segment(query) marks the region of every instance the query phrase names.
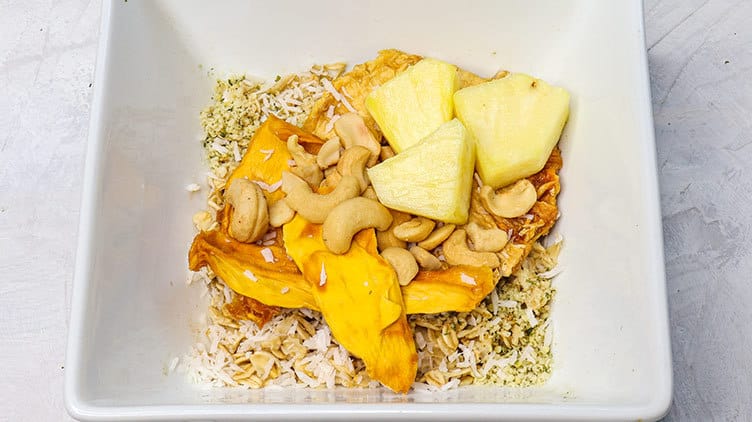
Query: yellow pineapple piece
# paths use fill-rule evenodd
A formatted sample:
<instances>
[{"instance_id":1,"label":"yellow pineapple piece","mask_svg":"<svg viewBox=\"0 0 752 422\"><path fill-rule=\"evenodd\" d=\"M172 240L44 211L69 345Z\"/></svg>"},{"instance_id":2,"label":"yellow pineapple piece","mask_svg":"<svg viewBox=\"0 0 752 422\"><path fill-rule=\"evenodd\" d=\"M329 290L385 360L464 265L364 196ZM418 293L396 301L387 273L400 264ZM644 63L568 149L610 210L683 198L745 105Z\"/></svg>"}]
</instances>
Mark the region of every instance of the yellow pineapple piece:
<instances>
[{"instance_id":1,"label":"yellow pineapple piece","mask_svg":"<svg viewBox=\"0 0 752 422\"><path fill-rule=\"evenodd\" d=\"M458 118L462 121L476 142L478 172L483 182L495 188L503 186L536 173L543 168L553 148L558 141L569 114L569 93L562 88L549 85L545 81L522 74L511 74L505 78L491 81L459 90L454 95L455 110Z\"/></svg>"},{"instance_id":2,"label":"yellow pineapple piece","mask_svg":"<svg viewBox=\"0 0 752 422\"><path fill-rule=\"evenodd\" d=\"M459 86L459 80L456 66L434 59L426 58L413 65L369 94L365 101L366 108L374 119L393 149L398 153L415 144L434 131L442 124L453 118L453 101L452 96Z\"/></svg>"},{"instance_id":3,"label":"yellow pineapple piece","mask_svg":"<svg viewBox=\"0 0 752 422\"><path fill-rule=\"evenodd\" d=\"M379 199L384 205L390 208L454 224L463 224L467 221L475 158L474 144L465 128L459 120L454 119L442 125L434 132L415 145L369 169L368 175Z\"/></svg>"}]
</instances>

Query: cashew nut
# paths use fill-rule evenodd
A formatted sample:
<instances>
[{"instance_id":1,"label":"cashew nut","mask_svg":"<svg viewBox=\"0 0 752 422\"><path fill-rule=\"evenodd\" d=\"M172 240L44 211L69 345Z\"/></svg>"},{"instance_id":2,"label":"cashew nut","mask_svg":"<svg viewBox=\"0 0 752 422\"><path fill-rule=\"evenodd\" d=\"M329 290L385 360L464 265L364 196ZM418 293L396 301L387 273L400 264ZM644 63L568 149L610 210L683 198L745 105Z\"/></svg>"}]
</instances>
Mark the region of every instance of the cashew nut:
<instances>
[{"instance_id":1,"label":"cashew nut","mask_svg":"<svg viewBox=\"0 0 752 422\"><path fill-rule=\"evenodd\" d=\"M356 178L349 176L344 176L340 182L334 190L327 194L319 194L312 192L311 188L301 180L292 189L288 190L285 185L285 177L283 172L283 188L287 195L285 199L288 206L310 222L318 224L323 223L332 210L339 204L344 201L359 195L360 189Z\"/></svg>"},{"instance_id":2,"label":"cashew nut","mask_svg":"<svg viewBox=\"0 0 752 422\"><path fill-rule=\"evenodd\" d=\"M446 240L452 233L455 229L455 225L451 224L447 224L443 226L436 229L427 237L423 240L417 244L422 248L428 250L432 250Z\"/></svg>"},{"instance_id":3,"label":"cashew nut","mask_svg":"<svg viewBox=\"0 0 752 422\"><path fill-rule=\"evenodd\" d=\"M500 261L496 254L489 252L477 252L469 249L467 243L467 234L465 230L459 229L454 232L443 244L443 253L447 261L451 265L459 265L482 266L496 268L500 266Z\"/></svg>"},{"instance_id":4,"label":"cashew nut","mask_svg":"<svg viewBox=\"0 0 752 422\"><path fill-rule=\"evenodd\" d=\"M345 150L341 156L337 164L337 171L341 176L345 176L349 175L357 178L362 192L367 188L370 183L366 171L366 165L370 157L370 153L366 147L356 145Z\"/></svg>"},{"instance_id":5,"label":"cashew nut","mask_svg":"<svg viewBox=\"0 0 752 422\"><path fill-rule=\"evenodd\" d=\"M291 221L295 214L295 211L291 208L289 206L285 200L278 200L269 207L269 222L270 226L275 227L280 227L290 221Z\"/></svg>"},{"instance_id":6,"label":"cashew nut","mask_svg":"<svg viewBox=\"0 0 752 422\"><path fill-rule=\"evenodd\" d=\"M319 188L326 186L326 187L335 188L342 178L342 175L337 171L336 167L329 167L324 172L325 178Z\"/></svg>"},{"instance_id":7,"label":"cashew nut","mask_svg":"<svg viewBox=\"0 0 752 422\"><path fill-rule=\"evenodd\" d=\"M420 267L429 270L438 270L442 268L442 264L440 260L435 256L426 250L419 246L414 246L409 249L409 252L413 255Z\"/></svg>"},{"instance_id":8,"label":"cashew nut","mask_svg":"<svg viewBox=\"0 0 752 422\"><path fill-rule=\"evenodd\" d=\"M325 169L336 164L340 157L340 143L339 139L335 137L327 141L322 145L316 158L316 162L321 169Z\"/></svg>"},{"instance_id":9,"label":"cashew nut","mask_svg":"<svg viewBox=\"0 0 752 422\"><path fill-rule=\"evenodd\" d=\"M323 179L323 174L317 162L316 156L305 151L305 150L298 142L299 139L297 135L291 135L287 140L287 147L294 160L295 160L296 166L291 169L292 172L302 178L311 186L318 187Z\"/></svg>"},{"instance_id":10,"label":"cashew nut","mask_svg":"<svg viewBox=\"0 0 752 422\"><path fill-rule=\"evenodd\" d=\"M378 248L381 250L391 247L395 247L406 248L406 242L394 236L393 229L400 224L410 220L411 218L410 214L395 210L390 210L393 220L391 225L388 230L376 232Z\"/></svg>"},{"instance_id":11,"label":"cashew nut","mask_svg":"<svg viewBox=\"0 0 752 422\"><path fill-rule=\"evenodd\" d=\"M381 144L376 140L368 129L362 117L356 113L348 113L341 116L334 124L334 129L337 134L342 140L342 144L346 150L356 145L363 146L369 150L370 154L368 162L368 168L376 163L381 151Z\"/></svg>"},{"instance_id":12,"label":"cashew nut","mask_svg":"<svg viewBox=\"0 0 752 422\"><path fill-rule=\"evenodd\" d=\"M503 249L508 241L508 236L506 232L496 227L486 228L482 227L475 222L470 222L465 228L468 237L472 243L474 250L485 252L497 252Z\"/></svg>"},{"instance_id":13,"label":"cashew nut","mask_svg":"<svg viewBox=\"0 0 752 422\"><path fill-rule=\"evenodd\" d=\"M378 202L373 200L361 197L355 197L344 201L332 209L323 223L322 233L324 243L331 252L338 254L346 253L350 248L353 236L362 229L373 227L379 230L385 230L391 225L392 217L388 209ZM343 179L339 186L343 183L346 178Z\"/></svg>"},{"instance_id":14,"label":"cashew nut","mask_svg":"<svg viewBox=\"0 0 752 422\"><path fill-rule=\"evenodd\" d=\"M378 197L373 187L369 186L361 195L362 196L369 199L376 200L378 201Z\"/></svg>"},{"instance_id":15,"label":"cashew nut","mask_svg":"<svg viewBox=\"0 0 752 422\"><path fill-rule=\"evenodd\" d=\"M393 231L396 238L407 242L418 242L426 239L435 227L435 222L429 219L422 217L416 217L393 228Z\"/></svg>"},{"instance_id":16,"label":"cashew nut","mask_svg":"<svg viewBox=\"0 0 752 422\"><path fill-rule=\"evenodd\" d=\"M481 202L486 209L493 214L505 218L513 218L521 216L525 214L533 207L537 200L537 193L533 184L528 179L521 179L511 185L501 189L499 192L495 192L490 186L486 185L481 188L480 193Z\"/></svg>"},{"instance_id":17,"label":"cashew nut","mask_svg":"<svg viewBox=\"0 0 752 422\"><path fill-rule=\"evenodd\" d=\"M382 251L381 255L394 269L397 274L398 281L401 286L405 286L409 284L417 274L419 270L418 265L414 256L410 252L405 249L396 247L391 247Z\"/></svg>"},{"instance_id":18,"label":"cashew nut","mask_svg":"<svg viewBox=\"0 0 752 422\"><path fill-rule=\"evenodd\" d=\"M254 242L261 238L267 231L269 222L269 217L266 200L262 190L256 183L244 178L238 178L231 183L225 194L227 203L233 207L233 211L230 222L229 231L230 236L241 242L248 243Z\"/></svg>"},{"instance_id":19,"label":"cashew nut","mask_svg":"<svg viewBox=\"0 0 752 422\"><path fill-rule=\"evenodd\" d=\"M383 161L388 159L396 155L393 149L389 146L382 146L381 148L380 155L380 159Z\"/></svg>"}]
</instances>

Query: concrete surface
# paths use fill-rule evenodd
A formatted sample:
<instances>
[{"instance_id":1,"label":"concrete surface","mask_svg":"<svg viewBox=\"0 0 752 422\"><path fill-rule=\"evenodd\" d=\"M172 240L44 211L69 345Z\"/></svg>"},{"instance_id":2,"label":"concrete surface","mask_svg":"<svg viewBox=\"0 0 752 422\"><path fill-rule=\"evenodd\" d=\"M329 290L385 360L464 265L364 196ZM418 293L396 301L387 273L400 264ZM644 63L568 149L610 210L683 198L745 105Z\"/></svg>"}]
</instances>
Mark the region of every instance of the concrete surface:
<instances>
[{"instance_id":1,"label":"concrete surface","mask_svg":"<svg viewBox=\"0 0 752 422\"><path fill-rule=\"evenodd\" d=\"M752 265L752 244L747 241L752 223L752 85L751 77L752 2L715 0L645 0L645 14L662 197L666 263L670 301L675 382L673 405L667 421L752 420ZM62 397L63 367L87 129L100 11L100 2L79 0L43 1L0 0L0 224L0 316L0 421L44 421L67 420Z\"/></svg>"}]
</instances>

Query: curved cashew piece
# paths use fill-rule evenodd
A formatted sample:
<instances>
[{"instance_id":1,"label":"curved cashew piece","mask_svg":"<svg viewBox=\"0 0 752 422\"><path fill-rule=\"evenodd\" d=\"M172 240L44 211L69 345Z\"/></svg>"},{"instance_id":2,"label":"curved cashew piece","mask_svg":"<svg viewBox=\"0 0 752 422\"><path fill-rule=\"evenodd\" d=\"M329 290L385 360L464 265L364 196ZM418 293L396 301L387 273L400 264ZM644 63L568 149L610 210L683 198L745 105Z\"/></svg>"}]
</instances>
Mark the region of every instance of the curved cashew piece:
<instances>
[{"instance_id":1,"label":"curved cashew piece","mask_svg":"<svg viewBox=\"0 0 752 422\"><path fill-rule=\"evenodd\" d=\"M360 195L366 198L378 201L378 197L373 187L370 186Z\"/></svg>"},{"instance_id":2,"label":"curved cashew piece","mask_svg":"<svg viewBox=\"0 0 752 422\"><path fill-rule=\"evenodd\" d=\"M322 145L316 158L316 162L321 169L325 169L332 166L337 163L340 157L340 143L339 139L335 137L327 141Z\"/></svg>"},{"instance_id":3,"label":"curved cashew piece","mask_svg":"<svg viewBox=\"0 0 752 422\"><path fill-rule=\"evenodd\" d=\"M353 177L349 176L345 176L340 182L334 190L327 194L320 194L314 193L308 185L303 185L299 184L291 190L286 191L287 195L284 199L288 206L310 222L317 224L323 223L332 210L343 201L358 196L360 192L358 181Z\"/></svg>"},{"instance_id":4,"label":"curved cashew piece","mask_svg":"<svg viewBox=\"0 0 752 422\"><path fill-rule=\"evenodd\" d=\"M348 149L355 145L359 145L368 149L370 153L368 163L368 167L373 166L377 161L381 151L381 144L376 140L368 129L362 117L356 113L348 113L341 116L334 124L334 130L341 139L343 146Z\"/></svg>"},{"instance_id":5,"label":"curved cashew piece","mask_svg":"<svg viewBox=\"0 0 752 422\"><path fill-rule=\"evenodd\" d=\"M505 218L513 218L521 216L525 214L533 207L537 200L537 193L533 184L528 179L521 179L511 185L501 189L499 192L495 192L490 186L486 185L481 188L480 193L481 202L486 209L493 214Z\"/></svg>"},{"instance_id":6,"label":"curved cashew piece","mask_svg":"<svg viewBox=\"0 0 752 422\"><path fill-rule=\"evenodd\" d=\"M414 256L410 252L405 249L396 247L391 247L382 251L381 255L394 269L397 274L398 281L401 286L405 286L409 284L417 274L419 270L418 265Z\"/></svg>"},{"instance_id":7,"label":"curved cashew piece","mask_svg":"<svg viewBox=\"0 0 752 422\"><path fill-rule=\"evenodd\" d=\"M269 206L269 225L273 227L280 227L290 221L291 221L295 214L295 211L291 208L289 206L286 201L282 199Z\"/></svg>"},{"instance_id":8,"label":"curved cashew piece","mask_svg":"<svg viewBox=\"0 0 752 422\"><path fill-rule=\"evenodd\" d=\"M394 235L399 239L408 242L418 242L426 239L433 230L435 226L435 222L429 219L422 217L416 217L393 228Z\"/></svg>"},{"instance_id":9,"label":"curved cashew piece","mask_svg":"<svg viewBox=\"0 0 752 422\"><path fill-rule=\"evenodd\" d=\"M472 243L474 250L485 252L497 252L503 249L503 247L508 243L508 233L496 227L486 228L482 227L475 222L470 222L465 228L468 237Z\"/></svg>"},{"instance_id":10,"label":"curved cashew piece","mask_svg":"<svg viewBox=\"0 0 752 422\"><path fill-rule=\"evenodd\" d=\"M353 236L362 229L374 227L378 230L386 230L392 222L392 216L387 208L376 201L361 197L356 197L346 200L334 207L323 223L323 240L328 249L335 254L345 254L350 248Z\"/></svg>"},{"instance_id":11,"label":"curved cashew piece","mask_svg":"<svg viewBox=\"0 0 752 422\"><path fill-rule=\"evenodd\" d=\"M382 146L381 148L380 155L379 155L381 160L383 161L388 159L396 155L396 154L393 149L389 146Z\"/></svg>"},{"instance_id":12,"label":"curved cashew piece","mask_svg":"<svg viewBox=\"0 0 752 422\"><path fill-rule=\"evenodd\" d=\"M317 162L316 156L309 153L298 143L299 139L297 135L291 135L287 140L287 147L294 160L295 160L296 166L291 169L292 172L302 178L311 186L318 187L323 179L323 174Z\"/></svg>"},{"instance_id":13,"label":"curved cashew piece","mask_svg":"<svg viewBox=\"0 0 752 422\"><path fill-rule=\"evenodd\" d=\"M336 167L328 167L324 172L325 178L320 187L326 186L328 187L335 188L342 179L342 175L337 171Z\"/></svg>"},{"instance_id":14,"label":"curved cashew piece","mask_svg":"<svg viewBox=\"0 0 752 422\"><path fill-rule=\"evenodd\" d=\"M459 229L454 232L443 244L443 253L447 262L452 265L488 266L486 267L496 268L500 266L500 261L496 254L489 252L477 252L469 249L467 243L467 234L465 230Z\"/></svg>"},{"instance_id":15,"label":"curved cashew piece","mask_svg":"<svg viewBox=\"0 0 752 422\"><path fill-rule=\"evenodd\" d=\"M256 183L244 178L238 178L233 181L225 193L226 202L233 207L229 228L229 232L230 236L241 242L248 243L254 242L261 238L267 231L269 222L269 216L267 207L267 203L262 190Z\"/></svg>"},{"instance_id":16,"label":"curved cashew piece","mask_svg":"<svg viewBox=\"0 0 752 422\"><path fill-rule=\"evenodd\" d=\"M452 233L455 230L456 226L452 224L448 224L436 229L427 237L423 240L418 243L418 246L424 249L428 250L432 250L438 246L448 238Z\"/></svg>"},{"instance_id":17,"label":"curved cashew piece","mask_svg":"<svg viewBox=\"0 0 752 422\"><path fill-rule=\"evenodd\" d=\"M409 251L415 258L420 267L429 270L438 270L442 268L442 264L440 260L435 256L426 250L419 246L414 246L409 249Z\"/></svg>"},{"instance_id":18,"label":"curved cashew piece","mask_svg":"<svg viewBox=\"0 0 752 422\"><path fill-rule=\"evenodd\" d=\"M362 192L367 188L370 183L366 171L366 166L370 156L369 150L365 147L356 145L346 149L340 158L337 164L337 172L342 176L353 176L357 178Z\"/></svg>"},{"instance_id":19,"label":"curved cashew piece","mask_svg":"<svg viewBox=\"0 0 752 422\"><path fill-rule=\"evenodd\" d=\"M410 214L395 210L390 210L393 220L391 225L388 230L376 232L377 242L379 250L384 250L390 247L395 247L406 248L406 242L394 236L393 229L400 224L410 220L411 218Z\"/></svg>"}]
</instances>

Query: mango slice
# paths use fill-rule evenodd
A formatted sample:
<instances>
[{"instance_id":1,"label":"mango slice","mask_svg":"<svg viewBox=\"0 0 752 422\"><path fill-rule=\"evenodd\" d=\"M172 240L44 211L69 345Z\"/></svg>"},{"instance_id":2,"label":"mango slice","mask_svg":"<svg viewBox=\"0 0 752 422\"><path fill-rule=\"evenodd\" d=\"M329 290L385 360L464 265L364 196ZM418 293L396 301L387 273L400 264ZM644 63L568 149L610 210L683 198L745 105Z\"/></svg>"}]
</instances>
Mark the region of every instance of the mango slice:
<instances>
[{"instance_id":1,"label":"mango slice","mask_svg":"<svg viewBox=\"0 0 752 422\"><path fill-rule=\"evenodd\" d=\"M293 308L305 307L315 309L317 305L311 293L310 287L295 264L287 259L285 249L279 246L260 246L253 244L247 244L236 241L220 231L201 232L195 237L189 253L189 268L195 272L207 265L235 292L254 299L266 305ZM268 249L276 261L266 262L262 249Z\"/></svg>"},{"instance_id":2,"label":"mango slice","mask_svg":"<svg viewBox=\"0 0 752 422\"><path fill-rule=\"evenodd\" d=\"M299 142L308 152L316 153L324 141L309 133L270 114L266 121L259 127L251 140L247 150L239 165L231 174L226 182L226 186L230 186L231 182L238 178L246 177L252 181L258 181L265 184L264 194L270 205L283 197L284 193L279 187L282 172L290 169L289 163L292 157L287 148L287 139L293 134L299 136Z\"/></svg>"},{"instance_id":3,"label":"mango slice","mask_svg":"<svg viewBox=\"0 0 752 422\"><path fill-rule=\"evenodd\" d=\"M363 359L369 375L394 391L404 393L408 391L414 380L417 372L417 354L411 330L407 322L402 296L396 274L389 264L378 255L374 229L364 230L357 234L349 251L341 256L329 252L323 241L321 225L310 223L297 216L283 227L283 238L289 255L302 270L304 278L311 284L313 295L334 336L350 353Z\"/></svg>"},{"instance_id":4,"label":"mango slice","mask_svg":"<svg viewBox=\"0 0 752 422\"><path fill-rule=\"evenodd\" d=\"M474 309L496 286L496 279L491 269L487 267L455 266L443 270L433 271L421 270L409 285L402 287L403 300L408 314L424 313L429 314L451 311L468 312Z\"/></svg>"}]
</instances>

